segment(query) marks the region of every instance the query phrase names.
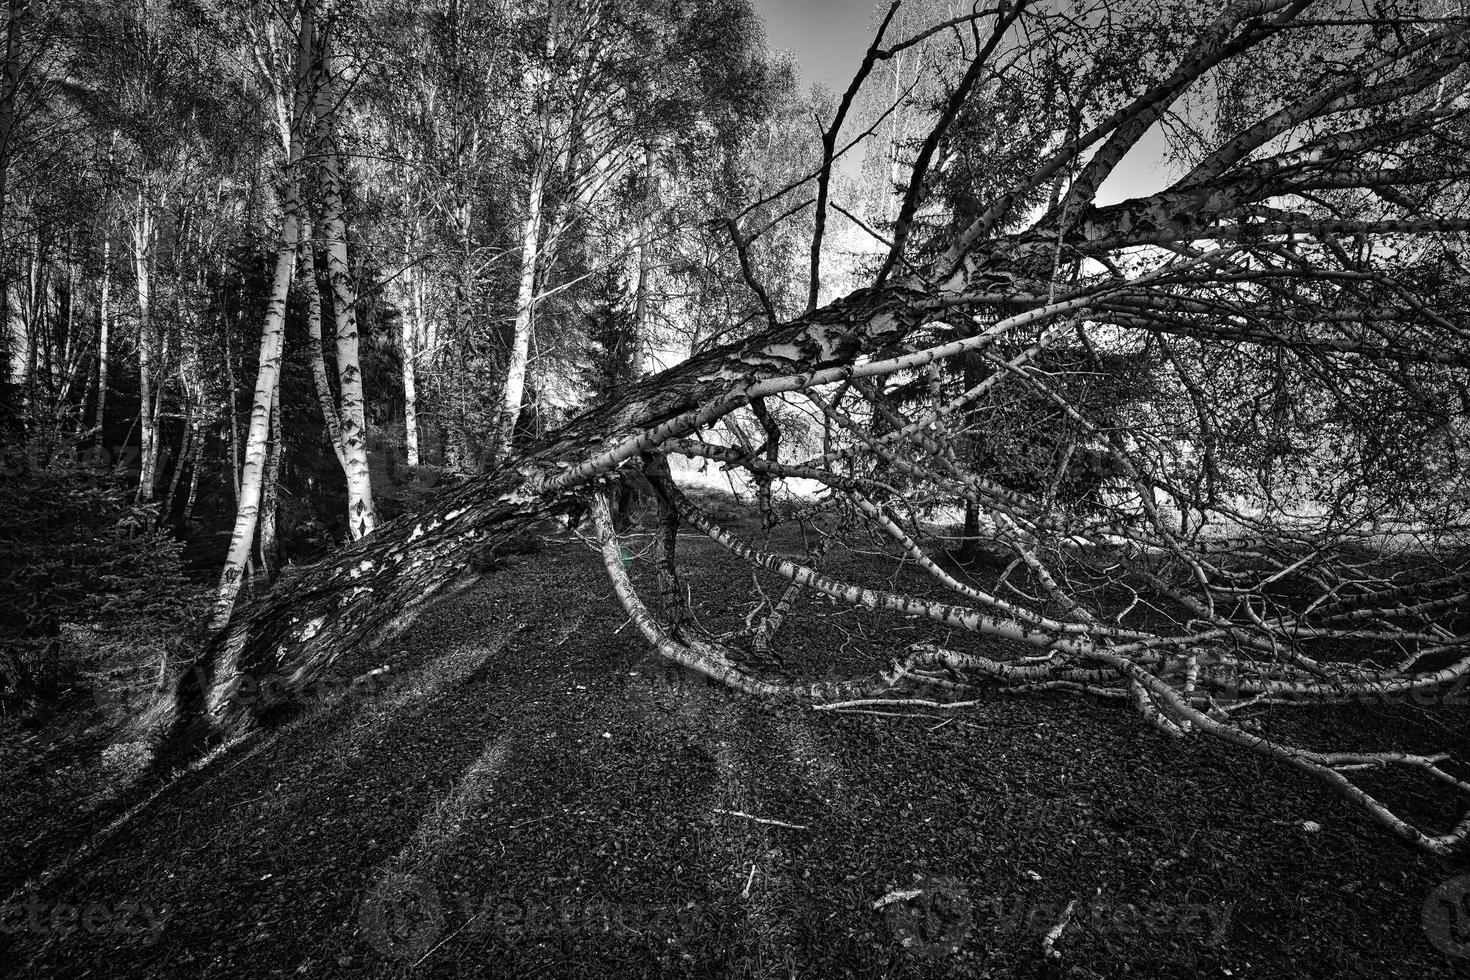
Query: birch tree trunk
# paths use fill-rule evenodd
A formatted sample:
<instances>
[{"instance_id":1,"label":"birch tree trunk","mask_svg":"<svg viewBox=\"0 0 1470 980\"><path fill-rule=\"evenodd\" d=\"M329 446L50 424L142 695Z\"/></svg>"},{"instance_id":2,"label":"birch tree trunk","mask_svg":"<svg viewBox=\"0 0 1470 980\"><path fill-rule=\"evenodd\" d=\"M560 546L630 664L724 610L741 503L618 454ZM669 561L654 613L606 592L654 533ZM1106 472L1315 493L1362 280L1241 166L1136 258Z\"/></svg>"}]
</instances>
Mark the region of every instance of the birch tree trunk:
<instances>
[{"instance_id":1,"label":"birch tree trunk","mask_svg":"<svg viewBox=\"0 0 1470 980\"><path fill-rule=\"evenodd\" d=\"M104 233L102 260L102 274L99 303L99 334L97 384L93 429L98 443L103 442L108 383L110 332L110 235Z\"/></svg>"},{"instance_id":2,"label":"birch tree trunk","mask_svg":"<svg viewBox=\"0 0 1470 980\"><path fill-rule=\"evenodd\" d=\"M903 193L901 149L903 142L903 113L895 112L892 118L888 154L888 184L884 201L883 214L889 221L896 221L902 206ZM904 58L900 53L893 59L893 81L890 99L895 106L901 98L903 64Z\"/></svg>"},{"instance_id":3,"label":"birch tree trunk","mask_svg":"<svg viewBox=\"0 0 1470 980\"><path fill-rule=\"evenodd\" d=\"M192 521L192 516L197 499L200 471L203 460L205 444L202 421L196 421L196 428L194 434L194 446L193 457L190 464L190 477L188 493L180 520L180 527L187 533Z\"/></svg>"},{"instance_id":4,"label":"birch tree trunk","mask_svg":"<svg viewBox=\"0 0 1470 980\"><path fill-rule=\"evenodd\" d=\"M303 239L300 260L300 272L301 288L306 296L308 339L314 385L327 434L336 456L345 473L347 468L342 446L341 424L325 368L322 340L322 304L316 273L314 249L309 222L303 220Z\"/></svg>"},{"instance_id":5,"label":"birch tree trunk","mask_svg":"<svg viewBox=\"0 0 1470 980\"><path fill-rule=\"evenodd\" d=\"M39 285L44 279L44 255L40 254L41 246L37 241L36 254L27 256L28 266L26 292L22 302L21 317L26 346L26 363L23 385L26 406L29 411L36 412L36 380L38 368L39 328L35 297L39 294Z\"/></svg>"},{"instance_id":6,"label":"birch tree trunk","mask_svg":"<svg viewBox=\"0 0 1470 980\"><path fill-rule=\"evenodd\" d=\"M56 365L60 388L56 402L58 407L65 404L75 377L77 367L84 355L84 348L76 326L76 266L72 259L69 245L62 255L66 270L63 284L57 284L58 329L61 335Z\"/></svg>"},{"instance_id":7,"label":"birch tree trunk","mask_svg":"<svg viewBox=\"0 0 1470 980\"><path fill-rule=\"evenodd\" d=\"M403 367L405 441L408 467L418 467L420 463L417 416L416 363L417 352L416 337L418 330L419 297L415 295L413 318L405 317L401 326L401 336Z\"/></svg>"},{"instance_id":8,"label":"birch tree trunk","mask_svg":"<svg viewBox=\"0 0 1470 980\"><path fill-rule=\"evenodd\" d=\"M229 329L224 334L224 357L228 395L227 399L229 419L229 443L230 455L228 463L229 482L232 489L234 501L238 509L240 497L240 446L238 416L235 394L237 389L233 365Z\"/></svg>"},{"instance_id":9,"label":"birch tree trunk","mask_svg":"<svg viewBox=\"0 0 1470 980\"><path fill-rule=\"evenodd\" d=\"M278 484L284 437L282 423L279 385L280 379L278 370L272 395L269 432L270 446L263 480L259 538L260 571L267 583L274 581L278 573L278 549L277 528Z\"/></svg>"},{"instance_id":10,"label":"birch tree trunk","mask_svg":"<svg viewBox=\"0 0 1470 980\"><path fill-rule=\"evenodd\" d=\"M400 323L400 338L402 362L402 381L404 393L404 418L407 465L414 468L420 465L417 417L416 359L418 354L417 341L422 329L423 306L420 276L414 266L414 239L411 222L405 237L405 287L407 302Z\"/></svg>"},{"instance_id":11,"label":"birch tree trunk","mask_svg":"<svg viewBox=\"0 0 1470 980\"><path fill-rule=\"evenodd\" d=\"M3 85L0 91L0 351L9 352L11 316L10 299L10 272L9 237L5 233L5 218L8 206L10 159L17 115L16 96L21 83L23 69L21 45L24 26L23 21L29 10L29 0L8 0ZM7 382L9 364L7 359Z\"/></svg>"},{"instance_id":12,"label":"birch tree trunk","mask_svg":"<svg viewBox=\"0 0 1470 980\"><path fill-rule=\"evenodd\" d=\"M281 363L286 307L300 241L300 166L304 154L307 105L316 98L316 27L311 3L302 8L296 71L296 86L291 123L288 159L286 163L281 230L271 294L262 331L259 363L241 477L236 519L209 626L218 631L228 624L250 555L257 525L265 469L272 403Z\"/></svg>"},{"instance_id":13,"label":"birch tree trunk","mask_svg":"<svg viewBox=\"0 0 1470 980\"><path fill-rule=\"evenodd\" d=\"M331 147L321 160L321 188L323 200L323 226L328 278L331 287L340 399L340 455L347 481L349 534L354 541L372 532L377 522L373 500L367 452L364 400L360 364L355 292L348 260L345 223L343 215L341 163L335 147Z\"/></svg>"},{"instance_id":14,"label":"birch tree trunk","mask_svg":"<svg viewBox=\"0 0 1470 980\"><path fill-rule=\"evenodd\" d=\"M653 217L658 198L656 160L652 147L644 147L644 168L645 190L640 212L636 250L637 273L634 309L633 357L631 367L632 380L636 380L644 375L647 365L647 353L651 346L650 298L653 287Z\"/></svg>"},{"instance_id":15,"label":"birch tree trunk","mask_svg":"<svg viewBox=\"0 0 1470 980\"><path fill-rule=\"evenodd\" d=\"M512 445L515 428L521 411L531 334L545 182L547 166L543 128L542 146L536 155L527 196L527 210L522 236L521 263L513 334L508 360L500 418L493 453L497 461L507 458Z\"/></svg>"},{"instance_id":16,"label":"birch tree trunk","mask_svg":"<svg viewBox=\"0 0 1470 980\"><path fill-rule=\"evenodd\" d=\"M510 452L523 398L535 297L545 186L554 161L551 143L551 94L553 65L557 51L557 36L560 10L556 0L549 3L549 23L545 49L546 58L544 72L537 87L537 128L526 201L526 214L521 243L521 260L513 335L508 358L501 410L493 451L496 464L503 462Z\"/></svg>"},{"instance_id":17,"label":"birch tree trunk","mask_svg":"<svg viewBox=\"0 0 1470 980\"><path fill-rule=\"evenodd\" d=\"M179 485L190 455L194 430L194 407L192 399L186 400L184 425L180 437L180 444L175 459L167 490L159 512L157 522L160 527L166 524L175 504Z\"/></svg>"},{"instance_id":18,"label":"birch tree trunk","mask_svg":"<svg viewBox=\"0 0 1470 980\"><path fill-rule=\"evenodd\" d=\"M136 299L139 311L138 344L140 407L140 474L136 498L142 504L153 499L157 446L157 422L154 410L152 366L151 360L153 336L151 317L151 287L149 253L153 230L152 214L146 188L139 190L137 207L132 230Z\"/></svg>"}]
</instances>

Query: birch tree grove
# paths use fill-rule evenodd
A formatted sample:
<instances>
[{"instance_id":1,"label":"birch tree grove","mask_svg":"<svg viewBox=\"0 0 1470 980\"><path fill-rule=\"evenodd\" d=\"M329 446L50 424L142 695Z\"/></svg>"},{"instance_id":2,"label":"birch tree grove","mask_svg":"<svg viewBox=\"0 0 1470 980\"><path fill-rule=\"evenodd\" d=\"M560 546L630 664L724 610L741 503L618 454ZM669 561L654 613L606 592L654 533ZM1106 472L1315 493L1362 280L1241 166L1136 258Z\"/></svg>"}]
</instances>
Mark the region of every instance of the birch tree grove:
<instances>
[{"instance_id":1,"label":"birch tree grove","mask_svg":"<svg viewBox=\"0 0 1470 980\"><path fill-rule=\"evenodd\" d=\"M1470 772L1443 752L1376 742L1364 705L1443 706L1470 678L1470 153L1470 11L1461 0L1001 0L992 6L884 0L841 92L802 92L793 63L769 51L747 0L596 0L159 3L149 14L179 28L148 69L185 148L146 167L107 83L66 85L54 111L93 136L0 186L12 385L32 418L53 405L57 430L140 450L138 493L166 524L178 498L232 525L205 638L188 662L169 663L176 735L224 737L272 720L243 690L263 677L328 678L346 655L387 643L418 611L466 586L529 535L580 543L649 650L742 696L791 702L806 711L961 712L989 692L1108 702L1172 745L1201 741L1317 779L1394 837L1431 854L1455 853L1470 837ZM744 627L720 632L696 616L700 578L681 574L679 537L694 534L752 581ZM782 647L840 633L871 654L870 671L784 671ZM698 473L729 487L760 521L754 534L690 487ZM89 205L61 208L39 173L81 172ZM648 506L649 570L627 560L637 499ZM282 580L237 603L254 553ZM1340 745L1298 736L1298 717L1333 717ZM253 375L246 427L236 427L234 379ZM1433 787L1434 807L1405 805L1409 785ZM80 44L66 55L74 77L89 73Z\"/></svg>"}]
</instances>

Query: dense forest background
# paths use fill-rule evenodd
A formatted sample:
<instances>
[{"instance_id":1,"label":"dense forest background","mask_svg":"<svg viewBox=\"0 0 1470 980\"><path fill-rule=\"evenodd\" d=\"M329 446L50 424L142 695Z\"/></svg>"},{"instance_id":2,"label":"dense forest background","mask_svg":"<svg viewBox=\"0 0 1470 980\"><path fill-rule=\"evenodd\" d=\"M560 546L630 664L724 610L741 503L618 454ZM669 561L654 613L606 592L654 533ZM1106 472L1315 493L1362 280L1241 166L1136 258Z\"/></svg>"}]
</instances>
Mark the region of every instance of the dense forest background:
<instances>
[{"instance_id":1,"label":"dense forest background","mask_svg":"<svg viewBox=\"0 0 1470 980\"><path fill-rule=\"evenodd\" d=\"M391 517L423 482L479 470L498 453L512 363L524 390L512 431L528 438L654 367L748 325L760 308L741 280L729 236L708 221L810 169L810 119L824 95L799 92L792 64L769 55L753 11L743 3L645 5L626 11L572 5L549 16L543 4L346 4L320 9L314 50L303 55L283 7L157 3L11 5L4 135L6 414L32 455L47 459L79 440L96 449L87 460L127 465L139 479L135 498L175 528L233 507L266 313L280 286L276 265L283 208L299 208L304 246L286 289L279 403L269 423L278 540L306 550L349 536L336 444L371 472L374 508ZM790 269L800 228L782 229L750 249L778 311L794 313L799 289ZM276 565L275 541L264 541L265 566ZM285 200L278 182L289 164L291 184Z\"/></svg>"},{"instance_id":2,"label":"dense forest background","mask_svg":"<svg viewBox=\"0 0 1470 980\"><path fill-rule=\"evenodd\" d=\"M793 61L770 51L748 2L609 4L425 3L222 4L146 0L136 3L9 3L3 92L0 96L0 342L9 368L0 379L15 562L7 562L16 642L56 632L54 590L91 592L97 583L54 550L57 524L116 540L120 582L183 570L169 542L183 542L195 577L218 571L245 478L258 486L259 528L242 564L247 591L400 513L438 485L475 472L585 406L605 400L642 375L764 322L721 216L780 189L814 167L813 114L830 110L831 93L801 91ZM779 315L795 315L806 299L801 241L811 213L750 236L746 260ZM266 321L282 336L264 413L255 397ZM744 228L761 230L790 205L777 201L746 210ZM8 694L38 683L20 659L7 663Z\"/></svg>"}]
</instances>

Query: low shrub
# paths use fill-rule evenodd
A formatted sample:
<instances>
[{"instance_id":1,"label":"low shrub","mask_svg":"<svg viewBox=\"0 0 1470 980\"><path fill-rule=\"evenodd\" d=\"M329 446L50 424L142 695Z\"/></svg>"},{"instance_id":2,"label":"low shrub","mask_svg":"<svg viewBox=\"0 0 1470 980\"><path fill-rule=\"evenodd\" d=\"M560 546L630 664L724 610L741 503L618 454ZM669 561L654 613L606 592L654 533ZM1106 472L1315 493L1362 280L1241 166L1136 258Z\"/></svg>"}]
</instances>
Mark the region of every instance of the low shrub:
<instances>
[{"instance_id":1,"label":"low shrub","mask_svg":"<svg viewBox=\"0 0 1470 980\"><path fill-rule=\"evenodd\" d=\"M109 469L65 461L10 469L0 487L0 713L13 714L56 702L73 693L88 693L110 703L137 703L136 694L160 685L200 621L206 590L185 575L181 543L157 528L156 508L134 504L132 480Z\"/></svg>"}]
</instances>

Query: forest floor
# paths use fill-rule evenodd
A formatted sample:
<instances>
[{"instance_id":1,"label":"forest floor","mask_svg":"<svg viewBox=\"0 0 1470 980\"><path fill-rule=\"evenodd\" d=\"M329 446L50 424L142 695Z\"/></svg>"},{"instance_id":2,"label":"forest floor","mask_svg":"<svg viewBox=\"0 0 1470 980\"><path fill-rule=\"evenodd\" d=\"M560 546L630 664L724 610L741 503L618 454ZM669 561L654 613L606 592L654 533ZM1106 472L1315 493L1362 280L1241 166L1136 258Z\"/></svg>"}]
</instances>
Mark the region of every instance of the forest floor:
<instances>
[{"instance_id":1,"label":"forest floor","mask_svg":"<svg viewBox=\"0 0 1470 980\"><path fill-rule=\"evenodd\" d=\"M1470 973L1427 936L1420 915L1438 885L1470 871L1470 862L1432 859L1401 846L1349 805L1297 772L1205 742L1168 740L1119 705L1063 697L987 695L972 709L903 717L833 713L750 701L665 665L626 621L595 552L566 535L457 591L380 648L353 651L335 666L343 679L389 664L376 685L290 704L266 726L172 774L144 770L145 748L118 743L97 709L78 704L39 728L0 728L0 977L324 976L613 977L651 975L789 977L1436 977ZM867 674L923 631L921 623L877 633L876 621L857 614L818 625L798 617L782 639L793 674ZM705 539L684 535L680 549L698 620L714 630L739 627L752 575ZM1466 714L1380 712L1380 730L1407 747L1441 745L1466 754ZM1041 941L1072 907L1049 960Z\"/></svg>"}]
</instances>

